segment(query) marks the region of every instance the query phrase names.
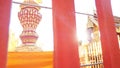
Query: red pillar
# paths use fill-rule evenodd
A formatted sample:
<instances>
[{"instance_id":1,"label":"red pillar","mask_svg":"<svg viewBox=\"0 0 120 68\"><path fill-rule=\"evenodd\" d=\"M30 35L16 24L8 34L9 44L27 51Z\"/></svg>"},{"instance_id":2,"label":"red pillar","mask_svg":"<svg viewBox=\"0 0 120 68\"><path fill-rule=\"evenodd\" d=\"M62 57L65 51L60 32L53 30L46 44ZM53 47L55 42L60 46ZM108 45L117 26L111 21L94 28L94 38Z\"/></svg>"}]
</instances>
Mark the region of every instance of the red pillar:
<instances>
[{"instance_id":1,"label":"red pillar","mask_svg":"<svg viewBox=\"0 0 120 68\"><path fill-rule=\"evenodd\" d=\"M6 68L7 62L6 64L7 58L7 52L8 38L8 32L9 28L8 30L9 26L10 13L11 5L11 0L0 0L0 68Z\"/></svg>"},{"instance_id":2,"label":"red pillar","mask_svg":"<svg viewBox=\"0 0 120 68\"><path fill-rule=\"evenodd\" d=\"M119 48L118 43L117 36L115 28L115 25L112 13L110 0L96 0L96 4L98 17L100 32L101 36L102 49L103 55L103 60L104 68L120 68L120 59L119 59L120 57L119 52Z\"/></svg>"},{"instance_id":3,"label":"red pillar","mask_svg":"<svg viewBox=\"0 0 120 68\"><path fill-rule=\"evenodd\" d=\"M75 13L74 4L74 0L52 0L53 14L53 19L54 35L54 68L80 68L79 56L78 53L78 42L76 38L76 26L75 19L75 15L74 11Z\"/></svg>"}]
</instances>

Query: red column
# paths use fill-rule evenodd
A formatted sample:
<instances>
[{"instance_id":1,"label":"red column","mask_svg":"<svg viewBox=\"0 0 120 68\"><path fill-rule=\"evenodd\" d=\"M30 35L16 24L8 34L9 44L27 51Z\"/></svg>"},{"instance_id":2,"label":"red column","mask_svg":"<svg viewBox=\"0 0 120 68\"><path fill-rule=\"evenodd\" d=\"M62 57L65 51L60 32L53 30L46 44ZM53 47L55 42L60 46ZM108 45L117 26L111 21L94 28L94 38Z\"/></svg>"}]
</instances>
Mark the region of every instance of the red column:
<instances>
[{"instance_id":1,"label":"red column","mask_svg":"<svg viewBox=\"0 0 120 68\"><path fill-rule=\"evenodd\" d=\"M52 0L53 14L53 19L54 35L54 68L80 68L79 56L78 53L78 42L76 38L76 26L75 19L75 15L74 11L75 13L74 4L74 0Z\"/></svg>"},{"instance_id":2,"label":"red column","mask_svg":"<svg viewBox=\"0 0 120 68\"><path fill-rule=\"evenodd\" d=\"M104 68L120 68L120 59L119 59L120 57L119 52L119 48L118 43L117 36L115 28L115 25L112 13L110 0L96 0L96 4L98 17L100 32L101 36L102 49L103 55L103 60Z\"/></svg>"},{"instance_id":3,"label":"red column","mask_svg":"<svg viewBox=\"0 0 120 68\"><path fill-rule=\"evenodd\" d=\"M6 64L7 58L7 52L8 38L8 32L9 28L8 30L9 26L10 12L11 6L10 8L11 4L11 0L0 0L0 68L6 68L6 66L7 62Z\"/></svg>"}]
</instances>

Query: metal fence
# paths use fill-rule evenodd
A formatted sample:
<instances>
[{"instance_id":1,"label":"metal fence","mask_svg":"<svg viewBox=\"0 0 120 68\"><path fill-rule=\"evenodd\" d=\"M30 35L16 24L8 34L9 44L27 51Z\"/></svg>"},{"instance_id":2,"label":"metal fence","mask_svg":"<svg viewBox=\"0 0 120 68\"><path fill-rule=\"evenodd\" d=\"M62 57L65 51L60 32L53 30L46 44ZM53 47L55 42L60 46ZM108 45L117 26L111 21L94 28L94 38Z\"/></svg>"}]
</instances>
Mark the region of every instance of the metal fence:
<instances>
[{"instance_id":1,"label":"metal fence","mask_svg":"<svg viewBox=\"0 0 120 68\"><path fill-rule=\"evenodd\" d=\"M81 64L81 68L105 68L103 67L103 63L102 52L101 45L100 41L93 41L88 44L89 45L82 46L84 49L84 55L81 56L83 57L80 57Z\"/></svg>"}]
</instances>

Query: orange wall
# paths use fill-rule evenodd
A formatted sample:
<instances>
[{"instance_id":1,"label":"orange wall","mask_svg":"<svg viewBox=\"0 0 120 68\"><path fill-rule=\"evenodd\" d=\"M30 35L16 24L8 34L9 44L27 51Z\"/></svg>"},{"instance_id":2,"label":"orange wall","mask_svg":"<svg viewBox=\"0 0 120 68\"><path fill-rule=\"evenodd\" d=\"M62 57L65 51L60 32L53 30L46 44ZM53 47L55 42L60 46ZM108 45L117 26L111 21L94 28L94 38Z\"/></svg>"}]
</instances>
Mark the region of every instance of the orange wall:
<instances>
[{"instance_id":1,"label":"orange wall","mask_svg":"<svg viewBox=\"0 0 120 68\"><path fill-rule=\"evenodd\" d=\"M53 68L53 52L9 52L8 55L8 59L7 68Z\"/></svg>"}]
</instances>

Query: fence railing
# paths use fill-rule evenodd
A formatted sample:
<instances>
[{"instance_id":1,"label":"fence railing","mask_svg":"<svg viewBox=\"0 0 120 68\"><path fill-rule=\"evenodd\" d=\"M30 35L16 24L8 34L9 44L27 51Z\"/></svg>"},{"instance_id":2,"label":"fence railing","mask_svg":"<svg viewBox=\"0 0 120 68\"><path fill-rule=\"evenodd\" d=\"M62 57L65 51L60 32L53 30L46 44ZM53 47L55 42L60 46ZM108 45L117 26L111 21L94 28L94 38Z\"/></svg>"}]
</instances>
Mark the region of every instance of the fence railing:
<instances>
[{"instance_id":1,"label":"fence railing","mask_svg":"<svg viewBox=\"0 0 120 68\"><path fill-rule=\"evenodd\" d=\"M98 63L86 64L81 64L81 68L103 68L103 62L98 62Z\"/></svg>"},{"instance_id":2,"label":"fence railing","mask_svg":"<svg viewBox=\"0 0 120 68\"><path fill-rule=\"evenodd\" d=\"M103 63L102 52L101 45L100 41L93 41L91 42L87 45L83 46L85 51L84 53L85 53L81 58L80 56L81 66L83 68L105 68L103 67Z\"/></svg>"}]
</instances>

